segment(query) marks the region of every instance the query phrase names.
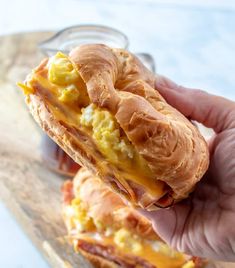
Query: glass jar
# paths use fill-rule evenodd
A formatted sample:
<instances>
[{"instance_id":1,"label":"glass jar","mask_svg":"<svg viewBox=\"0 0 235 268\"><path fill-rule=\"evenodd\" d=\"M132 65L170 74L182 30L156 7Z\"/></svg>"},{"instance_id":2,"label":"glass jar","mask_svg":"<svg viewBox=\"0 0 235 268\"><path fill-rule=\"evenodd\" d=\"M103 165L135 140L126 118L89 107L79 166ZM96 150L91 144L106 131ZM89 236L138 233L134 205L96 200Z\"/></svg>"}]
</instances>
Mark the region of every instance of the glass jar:
<instances>
[{"instance_id":1,"label":"glass jar","mask_svg":"<svg viewBox=\"0 0 235 268\"><path fill-rule=\"evenodd\" d=\"M125 34L113 28L105 26L97 25L79 25L66 28L58 32L50 38L42 42L38 45L40 49L45 55L49 57L56 54L57 51L60 51L66 54L68 54L71 49L75 47L83 44L94 43L102 43L112 47L119 48L128 49L129 45L129 40ZM74 176L81 166L76 163L52 140L44 133L42 140L42 157L47 167L56 172L70 177ZM152 56L146 53L135 53L147 67L154 72L155 70L155 65Z\"/></svg>"},{"instance_id":2,"label":"glass jar","mask_svg":"<svg viewBox=\"0 0 235 268\"><path fill-rule=\"evenodd\" d=\"M94 25L79 25L66 28L58 32L50 38L42 42L38 45L40 49L45 55L50 57L55 54L58 50L66 54L68 54L71 49L75 47L83 44L94 43L102 43L107 45L111 47L127 49L129 48L129 41L127 36L123 33L113 28L106 26L98 25ZM134 54L140 58L147 68L154 72L155 70L155 65L153 57L147 53L138 52Z\"/></svg>"}]
</instances>

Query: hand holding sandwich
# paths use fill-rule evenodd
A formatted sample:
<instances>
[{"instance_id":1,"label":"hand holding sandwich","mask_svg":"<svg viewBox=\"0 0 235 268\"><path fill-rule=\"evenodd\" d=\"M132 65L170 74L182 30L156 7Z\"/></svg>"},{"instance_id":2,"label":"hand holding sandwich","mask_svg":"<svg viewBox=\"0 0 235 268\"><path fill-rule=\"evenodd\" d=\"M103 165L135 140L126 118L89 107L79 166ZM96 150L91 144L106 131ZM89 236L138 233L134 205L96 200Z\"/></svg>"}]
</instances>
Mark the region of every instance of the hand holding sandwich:
<instances>
[{"instance_id":1,"label":"hand holding sandwich","mask_svg":"<svg viewBox=\"0 0 235 268\"><path fill-rule=\"evenodd\" d=\"M77 162L99 176L102 181L134 207L154 211L181 202L171 208L148 214L153 220L155 228L162 238L178 250L210 258L232 260L234 255L234 241L235 230L233 225L234 215L234 188L235 160L233 160L235 127L235 103L221 98L197 91L188 91L164 78L159 78L155 89L155 75L145 68L143 64L130 52L97 44L79 46L72 50L69 56L59 52L51 58L45 60L28 75L26 81L18 84L26 96L26 102L34 118L46 133ZM195 120L213 128L217 134L210 142L211 163L209 170L206 174L209 164L209 150L206 142L198 130L186 117ZM197 182L196 190L188 200L184 201L195 188ZM199 182L203 176L207 178Z\"/></svg>"},{"instance_id":2,"label":"hand holding sandwich","mask_svg":"<svg viewBox=\"0 0 235 268\"><path fill-rule=\"evenodd\" d=\"M180 203L169 209L165 209L154 212L146 212L146 216L152 220L154 228L161 237L177 250L203 257L228 261L235 261L235 159L235 103L220 97L214 96L198 90L188 90L163 77L159 77L157 81L156 88L167 101L169 103L190 119L197 121L210 128L213 128L216 134L209 140L210 156L210 167L203 180L199 182L194 192L189 199Z\"/></svg>"}]
</instances>

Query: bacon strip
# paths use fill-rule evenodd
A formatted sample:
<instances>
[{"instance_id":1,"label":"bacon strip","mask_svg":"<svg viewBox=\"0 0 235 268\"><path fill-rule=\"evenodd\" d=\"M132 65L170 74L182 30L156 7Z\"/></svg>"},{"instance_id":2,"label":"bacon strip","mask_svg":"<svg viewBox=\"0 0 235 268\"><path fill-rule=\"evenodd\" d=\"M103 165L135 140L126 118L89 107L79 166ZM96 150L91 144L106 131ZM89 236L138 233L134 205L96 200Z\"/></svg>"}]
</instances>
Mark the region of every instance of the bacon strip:
<instances>
[{"instance_id":1,"label":"bacon strip","mask_svg":"<svg viewBox=\"0 0 235 268\"><path fill-rule=\"evenodd\" d=\"M75 198L73 190L73 182L69 180L68 180L66 181L65 181L61 188L61 192L63 193L63 203L67 205L69 205L74 198Z\"/></svg>"},{"instance_id":2,"label":"bacon strip","mask_svg":"<svg viewBox=\"0 0 235 268\"><path fill-rule=\"evenodd\" d=\"M194 263L195 264L195 268L200 268L204 267L205 264L206 266L207 261L204 259L199 258L201 257L191 257L191 259Z\"/></svg>"},{"instance_id":3,"label":"bacon strip","mask_svg":"<svg viewBox=\"0 0 235 268\"><path fill-rule=\"evenodd\" d=\"M135 267L144 268L158 268L154 265L153 265L139 257L126 254L123 254L121 257L120 255L114 247L110 245L106 246L96 243L94 243L80 239L77 240L77 245L78 249L80 249L86 252L103 258L109 261L111 261L119 265L124 268L137 268Z\"/></svg>"},{"instance_id":4,"label":"bacon strip","mask_svg":"<svg viewBox=\"0 0 235 268\"><path fill-rule=\"evenodd\" d=\"M157 201L153 204L157 207L162 208L167 208L173 206L174 202L174 198L172 196L172 192L169 192L167 193Z\"/></svg>"}]
</instances>

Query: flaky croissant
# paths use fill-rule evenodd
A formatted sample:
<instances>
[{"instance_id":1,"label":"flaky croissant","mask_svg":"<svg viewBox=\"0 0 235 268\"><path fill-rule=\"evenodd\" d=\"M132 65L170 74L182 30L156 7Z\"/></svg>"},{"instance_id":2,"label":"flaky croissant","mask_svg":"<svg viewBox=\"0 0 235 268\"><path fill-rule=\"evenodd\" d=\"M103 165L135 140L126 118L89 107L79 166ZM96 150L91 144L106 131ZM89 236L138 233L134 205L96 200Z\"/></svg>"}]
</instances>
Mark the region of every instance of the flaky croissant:
<instances>
[{"instance_id":1,"label":"flaky croissant","mask_svg":"<svg viewBox=\"0 0 235 268\"><path fill-rule=\"evenodd\" d=\"M25 84L20 84L26 95L26 101L34 118L45 131L77 162L88 168L133 205L153 210L159 207L166 207L188 196L197 182L201 179L208 167L209 157L207 144L195 126L179 112L168 104L154 87L156 76L148 70L144 66L135 56L124 50L110 48L104 45L83 45L71 51L69 57L59 52L49 59L45 59L27 78Z\"/></svg>"}]
</instances>

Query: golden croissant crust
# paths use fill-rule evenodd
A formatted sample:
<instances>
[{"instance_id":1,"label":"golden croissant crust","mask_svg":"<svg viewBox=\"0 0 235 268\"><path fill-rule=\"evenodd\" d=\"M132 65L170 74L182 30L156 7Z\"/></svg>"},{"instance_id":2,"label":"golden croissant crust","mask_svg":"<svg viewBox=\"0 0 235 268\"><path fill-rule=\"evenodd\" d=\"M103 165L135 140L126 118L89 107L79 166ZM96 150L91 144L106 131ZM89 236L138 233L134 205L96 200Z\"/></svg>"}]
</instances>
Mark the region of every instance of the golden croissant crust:
<instances>
[{"instance_id":1,"label":"golden croissant crust","mask_svg":"<svg viewBox=\"0 0 235 268\"><path fill-rule=\"evenodd\" d=\"M85 166L98 175L105 182L133 205L142 207L151 210L160 207L166 207L183 198L187 197L197 182L201 179L208 167L209 159L207 144L195 126L179 112L168 104L154 87L156 76L148 70L144 66L135 56L124 50L110 48L104 45L85 45L72 50L68 57L60 53L51 58L44 61L28 76L25 85L21 85L27 95L27 103L34 118L45 131L77 162Z\"/></svg>"}]
</instances>

